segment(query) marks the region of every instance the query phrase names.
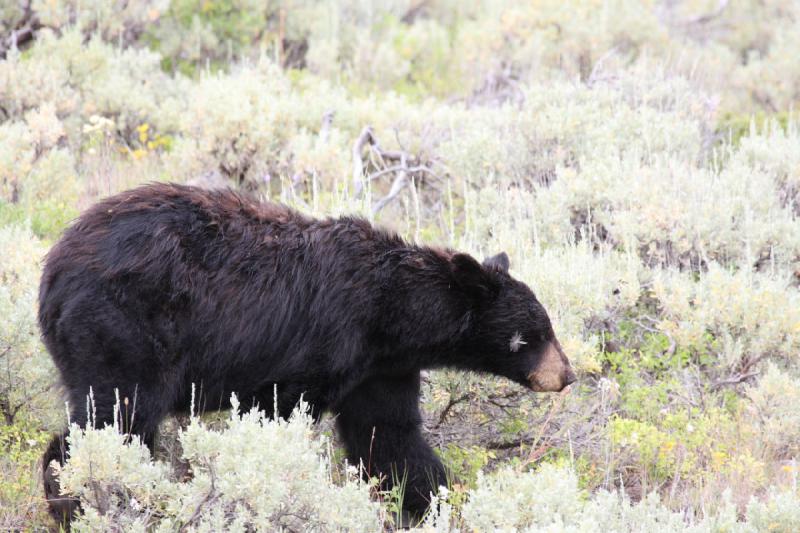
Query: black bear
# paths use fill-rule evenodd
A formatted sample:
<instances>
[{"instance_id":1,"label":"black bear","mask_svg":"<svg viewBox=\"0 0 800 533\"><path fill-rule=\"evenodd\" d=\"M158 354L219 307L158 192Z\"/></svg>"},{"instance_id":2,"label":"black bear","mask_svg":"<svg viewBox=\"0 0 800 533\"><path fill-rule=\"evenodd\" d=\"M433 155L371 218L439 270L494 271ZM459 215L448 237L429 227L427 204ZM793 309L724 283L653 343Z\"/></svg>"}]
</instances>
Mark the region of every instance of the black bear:
<instances>
[{"instance_id":1,"label":"black bear","mask_svg":"<svg viewBox=\"0 0 800 533\"><path fill-rule=\"evenodd\" d=\"M73 421L86 424L86 395L92 387L98 428L114 419L115 390L136 402L132 431L152 448L157 426L167 414L188 410L193 383L202 390L206 409L224 409L231 392L272 412L276 386L278 416L287 417L303 394L316 417L325 410L337 413L338 430L354 465L361 461L368 473L405 477L405 509L417 514L426 510L430 492L446 482L443 466L423 438L418 403L421 369L448 367L504 376L535 391L560 391L576 378L556 339L548 315L529 288L509 275L509 260L504 252L481 263L467 254L411 244L356 217L313 219L281 205L263 202L229 190L211 191L173 184L150 184L103 200L80 215L46 257L39 295L39 322L45 342L66 388ZM44 456L45 492L55 516L68 520L77 503L60 497L50 461L64 461L64 435L55 437Z\"/></svg>"}]
</instances>

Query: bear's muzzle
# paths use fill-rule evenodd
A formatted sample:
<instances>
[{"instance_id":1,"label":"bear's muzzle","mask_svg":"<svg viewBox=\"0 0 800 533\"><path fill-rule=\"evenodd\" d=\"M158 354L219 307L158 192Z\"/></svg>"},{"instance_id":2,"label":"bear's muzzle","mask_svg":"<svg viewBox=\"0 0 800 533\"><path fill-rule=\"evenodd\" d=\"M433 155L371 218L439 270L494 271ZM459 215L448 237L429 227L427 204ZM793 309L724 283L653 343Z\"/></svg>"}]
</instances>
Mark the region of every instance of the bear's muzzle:
<instances>
[{"instance_id":1,"label":"bear's muzzle","mask_svg":"<svg viewBox=\"0 0 800 533\"><path fill-rule=\"evenodd\" d=\"M560 392L577 380L577 378L568 359L561 348L559 342L555 339L547 344L540 358L536 369L528 375L529 384L531 389L536 392Z\"/></svg>"}]
</instances>

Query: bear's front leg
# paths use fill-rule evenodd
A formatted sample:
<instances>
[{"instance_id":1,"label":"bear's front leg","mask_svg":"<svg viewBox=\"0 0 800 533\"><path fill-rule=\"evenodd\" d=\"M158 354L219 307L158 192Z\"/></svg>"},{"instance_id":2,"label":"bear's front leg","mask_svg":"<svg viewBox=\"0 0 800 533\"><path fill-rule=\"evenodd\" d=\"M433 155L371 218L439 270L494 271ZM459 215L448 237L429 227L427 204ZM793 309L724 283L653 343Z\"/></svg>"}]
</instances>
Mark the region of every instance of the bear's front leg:
<instances>
[{"instance_id":1,"label":"bear's front leg","mask_svg":"<svg viewBox=\"0 0 800 533\"><path fill-rule=\"evenodd\" d=\"M339 433L346 446L350 461L357 466L360 459L368 476L381 476L384 480L383 487L387 488L399 483L405 483L403 506L405 510L421 516L429 506L431 492L436 493L439 486L447 486L445 469L421 434L421 417L418 404L420 377L418 372L407 376L372 378L360 385L346 396L337 407L338 414L337 423Z\"/></svg>"}]
</instances>

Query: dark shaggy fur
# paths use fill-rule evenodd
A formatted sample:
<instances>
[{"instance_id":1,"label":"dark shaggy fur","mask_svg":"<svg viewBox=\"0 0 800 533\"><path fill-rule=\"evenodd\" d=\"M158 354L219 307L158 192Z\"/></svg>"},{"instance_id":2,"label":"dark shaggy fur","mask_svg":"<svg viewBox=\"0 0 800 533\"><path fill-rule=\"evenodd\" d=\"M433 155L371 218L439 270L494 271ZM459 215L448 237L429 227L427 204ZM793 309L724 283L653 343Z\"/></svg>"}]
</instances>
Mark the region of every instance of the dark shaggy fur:
<instances>
[{"instance_id":1,"label":"dark shaggy fur","mask_svg":"<svg viewBox=\"0 0 800 533\"><path fill-rule=\"evenodd\" d=\"M185 186L153 184L113 196L90 208L69 228L47 256L40 289L39 320L45 342L66 388L73 421L86 424L86 394L93 388L98 426L112 422L115 392L136 402L132 430L152 447L157 426L165 415L189 409L192 383L196 383L206 409L226 408L231 391L271 412L277 384L279 416L287 417L303 394L317 416L328 409L338 414L337 424L352 462L362 461L371 475L407 472L406 508L417 513L425 509L431 489L446 482L444 469L422 437L418 404L419 373L422 368L449 367L493 373L529 386L548 346L557 346L547 314L528 288L509 276L505 253L480 264L468 255L409 244L357 217L313 219L279 205L261 202L229 191L207 191ZM53 500L57 487L48 468L51 460L62 461L62 437L56 437L44 458L46 495ZM562 353L563 368L546 367L550 374L561 372L559 389L575 379ZM53 510L62 516L73 511L75 503L67 499ZM509 345L515 334L525 341Z\"/></svg>"}]
</instances>

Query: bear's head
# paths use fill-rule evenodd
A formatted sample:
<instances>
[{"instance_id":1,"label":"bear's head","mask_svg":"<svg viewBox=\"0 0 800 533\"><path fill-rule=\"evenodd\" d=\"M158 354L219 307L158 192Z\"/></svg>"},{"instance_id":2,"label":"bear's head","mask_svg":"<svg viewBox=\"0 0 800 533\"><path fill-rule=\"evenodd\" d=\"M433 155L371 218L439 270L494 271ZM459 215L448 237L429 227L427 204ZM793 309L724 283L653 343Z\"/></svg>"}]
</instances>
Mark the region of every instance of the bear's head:
<instances>
[{"instance_id":1,"label":"bear's head","mask_svg":"<svg viewBox=\"0 0 800 533\"><path fill-rule=\"evenodd\" d=\"M509 258L504 252L487 259L481 264L468 254L455 254L451 261L452 274L460 288L471 296L472 303L470 333L465 349L467 360L465 365L474 370L487 372L508 378L538 392L559 392L576 380L575 374L555 335L547 312L527 285L513 278L509 273Z\"/></svg>"}]
</instances>

